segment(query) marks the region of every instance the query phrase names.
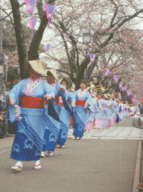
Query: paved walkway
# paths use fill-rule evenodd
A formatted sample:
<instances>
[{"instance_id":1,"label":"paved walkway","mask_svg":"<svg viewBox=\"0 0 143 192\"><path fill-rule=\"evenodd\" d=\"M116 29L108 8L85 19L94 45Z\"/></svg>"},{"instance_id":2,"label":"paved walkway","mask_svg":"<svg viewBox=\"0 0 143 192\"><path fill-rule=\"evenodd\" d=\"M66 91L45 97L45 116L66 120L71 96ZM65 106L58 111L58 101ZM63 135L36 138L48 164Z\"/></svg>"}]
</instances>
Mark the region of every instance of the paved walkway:
<instances>
[{"instance_id":1,"label":"paved walkway","mask_svg":"<svg viewBox=\"0 0 143 192\"><path fill-rule=\"evenodd\" d=\"M9 151L4 152L1 147L0 151L3 151L0 155L0 192L67 192L131 192L132 190L133 182L135 165L138 145L138 141L120 140L87 140L75 141L68 139L67 145L65 149L56 149L54 157L42 159L42 169L37 171L33 169L33 162L28 163L24 163L24 168L22 172L15 174L11 172L10 168L15 162L9 159ZM0 143L4 140L0 140Z\"/></svg>"},{"instance_id":2,"label":"paved walkway","mask_svg":"<svg viewBox=\"0 0 143 192\"><path fill-rule=\"evenodd\" d=\"M143 140L143 130L138 128L132 127L130 118L129 120L128 118L127 120L125 120L121 123L120 124L108 129L93 129L88 133L85 134L84 139L121 139L138 140ZM71 129L70 128L69 135L69 139L70 137L71 139L73 130Z\"/></svg>"},{"instance_id":3,"label":"paved walkway","mask_svg":"<svg viewBox=\"0 0 143 192\"><path fill-rule=\"evenodd\" d=\"M70 140L69 138L65 149L56 149L54 157L42 159L42 169L37 171L33 169L33 162L24 163L24 168L22 172L15 174L11 172L10 167L15 163L9 158L10 148L13 138L11 137L3 139L0 139L0 192L70 192L130 192L132 191L134 176L137 155L138 147L138 141L135 139L139 138L140 133L138 129L131 127L130 122L126 121L118 126L108 130L104 130L100 132L96 130L92 131L89 137L85 136L86 139L80 141ZM128 139L121 139L126 138L125 135L128 137L137 138L132 140ZM95 138L93 139L87 139L88 138Z\"/></svg>"}]
</instances>

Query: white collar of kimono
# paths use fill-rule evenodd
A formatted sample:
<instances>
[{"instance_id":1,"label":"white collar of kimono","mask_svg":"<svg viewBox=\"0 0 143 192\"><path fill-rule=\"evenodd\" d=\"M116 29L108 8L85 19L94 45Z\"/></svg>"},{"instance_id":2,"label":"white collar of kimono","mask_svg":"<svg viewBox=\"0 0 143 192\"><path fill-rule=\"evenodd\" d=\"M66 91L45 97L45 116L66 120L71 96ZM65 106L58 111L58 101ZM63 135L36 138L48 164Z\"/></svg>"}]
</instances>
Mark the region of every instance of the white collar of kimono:
<instances>
[{"instance_id":1,"label":"white collar of kimono","mask_svg":"<svg viewBox=\"0 0 143 192\"><path fill-rule=\"evenodd\" d=\"M26 87L25 94L29 96L33 94L32 93L38 85L42 82L42 78L41 77L37 78L39 79L33 80L30 78L27 79Z\"/></svg>"},{"instance_id":2,"label":"white collar of kimono","mask_svg":"<svg viewBox=\"0 0 143 192\"><path fill-rule=\"evenodd\" d=\"M87 90L83 90L79 89L78 97L79 95L79 97L83 97L83 96L86 91Z\"/></svg>"}]
</instances>

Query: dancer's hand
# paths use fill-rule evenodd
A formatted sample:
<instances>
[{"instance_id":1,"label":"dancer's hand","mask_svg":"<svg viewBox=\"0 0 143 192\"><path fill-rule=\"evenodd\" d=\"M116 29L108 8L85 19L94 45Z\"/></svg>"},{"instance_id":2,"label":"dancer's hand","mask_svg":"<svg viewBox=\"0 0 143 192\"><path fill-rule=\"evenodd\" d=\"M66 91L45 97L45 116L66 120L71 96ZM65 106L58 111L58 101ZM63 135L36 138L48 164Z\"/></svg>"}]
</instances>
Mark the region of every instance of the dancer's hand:
<instances>
[{"instance_id":1,"label":"dancer's hand","mask_svg":"<svg viewBox=\"0 0 143 192\"><path fill-rule=\"evenodd\" d=\"M85 103L84 108L86 108L87 110L88 105L89 104Z\"/></svg>"},{"instance_id":2,"label":"dancer's hand","mask_svg":"<svg viewBox=\"0 0 143 192\"><path fill-rule=\"evenodd\" d=\"M75 103L71 103L71 105L74 109L75 106Z\"/></svg>"},{"instance_id":3,"label":"dancer's hand","mask_svg":"<svg viewBox=\"0 0 143 192\"><path fill-rule=\"evenodd\" d=\"M15 104L15 100L14 99L10 99L9 103L10 105L14 105Z\"/></svg>"},{"instance_id":4,"label":"dancer's hand","mask_svg":"<svg viewBox=\"0 0 143 192\"><path fill-rule=\"evenodd\" d=\"M51 100L52 98L52 96L51 96L47 94L46 96L45 94L45 98L48 100Z\"/></svg>"},{"instance_id":5,"label":"dancer's hand","mask_svg":"<svg viewBox=\"0 0 143 192\"><path fill-rule=\"evenodd\" d=\"M20 107L17 105L13 106L15 107L15 114L17 118L20 117Z\"/></svg>"}]
</instances>

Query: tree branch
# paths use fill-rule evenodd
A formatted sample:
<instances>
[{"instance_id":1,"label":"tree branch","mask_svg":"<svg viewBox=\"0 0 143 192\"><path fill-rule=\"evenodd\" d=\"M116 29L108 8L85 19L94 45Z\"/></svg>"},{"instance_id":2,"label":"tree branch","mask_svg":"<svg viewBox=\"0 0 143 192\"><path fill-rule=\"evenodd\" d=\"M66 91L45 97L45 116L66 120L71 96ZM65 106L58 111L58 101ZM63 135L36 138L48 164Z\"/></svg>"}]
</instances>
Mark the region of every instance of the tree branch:
<instances>
[{"instance_id":1,"label":"tree branch","mask_svg":"<svg viewBox=\"0 0 143 192\"><path fill-rule=\"evenodd\" d=\"M38 29L35 33L32 39L32 41L29 48L28 55L28 59L30 60L34 60L39 58L39 54L38 52L40 43L42 39L44 31L47 25L48 21L46 16L46 12L41 18L41 20L40 25Z\"/></svg>"}]
</instances>

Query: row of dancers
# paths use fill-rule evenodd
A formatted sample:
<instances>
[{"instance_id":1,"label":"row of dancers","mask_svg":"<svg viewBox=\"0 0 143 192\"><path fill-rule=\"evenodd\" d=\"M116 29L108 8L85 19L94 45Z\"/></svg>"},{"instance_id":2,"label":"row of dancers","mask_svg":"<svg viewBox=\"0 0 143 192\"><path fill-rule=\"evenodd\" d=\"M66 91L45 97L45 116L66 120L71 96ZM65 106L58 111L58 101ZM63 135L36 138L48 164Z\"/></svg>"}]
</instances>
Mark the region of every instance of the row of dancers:
<instances>
[{"instance_id":1,"label":"row of dancers","mask_svg":"<svg viewBox=\"0 0 143 192\"><path fill-rule=\"evenodd\" d=\"M91 128L93 121L96 128L104 128L109 127L117 121L117 116L121 121L121 111L128 114L128 110L122 109L118 102L110 99L108 100L103 99L99 93L96 98L93 98L87 89L87 82L84 80L80 82L80 89L73 93L67 90L68 85L68 81L64 78L59 82L56 81L57 78L56 71L52 69L46 69L46 65L39 60L28 61L29 67L29 78L23 80L13 87L9 94L9 114L11 122L16 122L17 128L11 151L11 158L16 160L16 164L12 166L12 170L18 172L22 170L23 166L23 161L35 161L34 169L41 169L41 164L40 157L52 156L57 145L62 148L64 148L67 138L71 120L71 116L73 116L73 133L74 139L81 139L84 135L85 130L89 130ZM46 75L47 81L42 78Z\"/></svg>"},{"instance_id":2,"label":"row of dancers","mask_svg":"<svg viewBox=\"0 0 143 192\"><path fill-rule=\"evenodd\" d=\"M118 123L123 120L134 115L134 111L128 103L124 103L119 99L115 99L112 95L108 94L103 94L105 95L99 94L97 94L97 96L92 98L92 103L93 109L92 111L88 111L88 119L87 124L85 129L88 133L92 128L101 129L109 128L117 123Z\"/></svg>"}]
</instances>

